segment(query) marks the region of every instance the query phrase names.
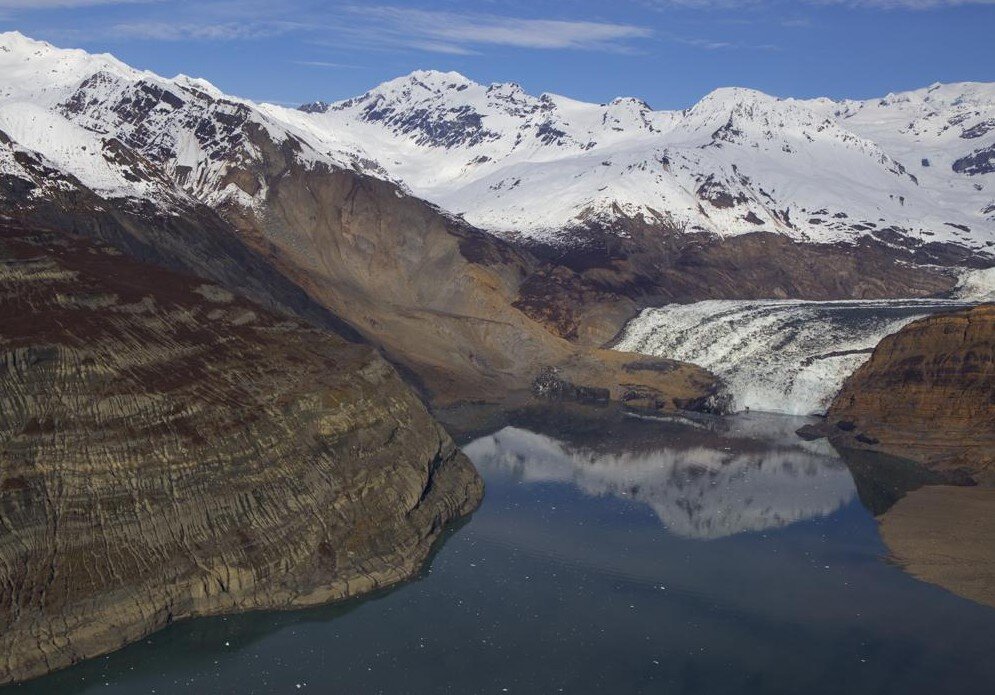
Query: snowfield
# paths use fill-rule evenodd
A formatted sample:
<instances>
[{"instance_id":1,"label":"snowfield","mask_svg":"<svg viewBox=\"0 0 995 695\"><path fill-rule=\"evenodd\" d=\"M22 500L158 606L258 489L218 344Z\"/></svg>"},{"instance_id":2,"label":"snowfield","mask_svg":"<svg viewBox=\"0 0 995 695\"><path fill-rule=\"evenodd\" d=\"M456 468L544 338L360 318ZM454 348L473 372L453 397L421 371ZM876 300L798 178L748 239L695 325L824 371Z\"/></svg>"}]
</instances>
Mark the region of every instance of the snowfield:
<instances>
[{"instance_id":1,"label":"snowfield","mask_svg":"<svg viewBox=\"0 0 995 695\"><path fill-rule=\"evenodd\" d=\"M971 170L955 171L958 162L995 147L995 85L972 83L944 85L867 102L781 99L748 89L719 89L685 111L655 111L639 99L623 98L599 106L549 94L532 97L515 84L480 85L458 74L421 71L386 83L359 97L336 103L305 106L306 113L265 105L267 113L352 145L417 194L483 228L560 241L569 227L626 216L688 230L730 235L762 230L779 232L801 241L842 242L876 231L882 239L897 234L923 241L951 241L982 251L995 248L995 153Z\"/></svg>"},{"instance_id":2,"label":"snowfield","mask_svg":"<svg viewBox=\"0 0 995 695\"><path fill-rule=\"evenodd\" d=\"M995 84L969 83L942 85L868 101L781 99L748 89L719 89L683 111L656 111L638 98L618 98L606 104L591 104L552 94L530 95L514 84L481 85L457 73L420 71L389 81L353 99L292 109L228 96L206 81L181 75L171 79L131 68L111 56L61 49L14 32L0 34L0 132L104 195L156 200L166 207L185 201L253 207L265 197L265 187L245 191L232 184L227 173L264 157L245 134L264 131L277 144L292 142L300 163L354 169L395 183L484 229L568 245L577 226L599 225L609 233L624 233L611 225L622 218L642 220L662 228L729 236L766 229L803 242L848 242L871 234L886 243L951 242L983 254L995 254ZM154 166L162 180L119 151L110 140L120 141ZM3 153L0 163L6 173L19 171Z\"/></svg>"},{"instance_id":3,"label":"snowfield","mask_svg":"<svg viewBox=\"0 0 995 695\"><path fill-rule=\"evenodd\" d=\"M980 303L987 302L995 302L995 268L980 270L971 270L963 273L955 290L955 296L964 301Z\"/></svg>"}]
</instances>

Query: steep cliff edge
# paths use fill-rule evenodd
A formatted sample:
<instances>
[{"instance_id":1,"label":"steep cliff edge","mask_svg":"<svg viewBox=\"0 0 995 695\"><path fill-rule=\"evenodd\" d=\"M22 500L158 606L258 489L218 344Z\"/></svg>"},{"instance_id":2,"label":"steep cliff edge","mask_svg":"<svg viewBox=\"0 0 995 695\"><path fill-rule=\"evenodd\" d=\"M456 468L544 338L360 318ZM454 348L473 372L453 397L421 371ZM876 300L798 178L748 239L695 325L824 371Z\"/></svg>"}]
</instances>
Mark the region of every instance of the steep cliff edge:
<instances>
[{"instance_id":1,"label":"steep cliff edge","mask_svg":"<svg viewBox=\"0 0 995 695\"><path fill-rule=\"evenodd\" d=\"M881 341L869 361L848 379L829 409L827 423L830 440L840 448L872 450L916 461L938 472L963 472L982 485L995 485L995 305L983 305L965 311L933 316L915 322Z\"/></svg>"},{"instance_id":2,"label":"steep cliff edge","mask_svg":"<svg viewBox=\"0 0 995 695\"><path fill-rule=\"evenodd\" d=\"M469 462L390 367L369 347L352 344L294 320L275 316L217 286L130 260L119 253L69 234L28 230L3 222L0 231L0 683L29 678L117 648L175 620L191 616L263 608L289 608L344 598L401 581L416 572L446 523L472 510L481 499L482 485Z\"/></svg>"}]
</instances>

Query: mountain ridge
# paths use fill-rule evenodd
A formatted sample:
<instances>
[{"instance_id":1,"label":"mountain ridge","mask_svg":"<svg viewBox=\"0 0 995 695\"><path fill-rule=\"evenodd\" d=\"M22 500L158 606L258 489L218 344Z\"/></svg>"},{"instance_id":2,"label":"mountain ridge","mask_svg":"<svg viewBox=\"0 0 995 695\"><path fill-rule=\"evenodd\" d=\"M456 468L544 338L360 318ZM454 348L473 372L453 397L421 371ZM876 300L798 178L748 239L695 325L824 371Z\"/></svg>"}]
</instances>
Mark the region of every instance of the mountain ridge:
<instances>
[{"instance_id":1,"label":"mountain ridge","mask_svg":"<svg viewBox=\"0 0 995 695\"><path fill-rule=\"evenodd\" d=\"M696 104L680 111L654 111L641 99L617 98L606 104L590 104L547 93L533 97L513 83L479 84L457 73L418 71L382 84L355 98L303 106L306 122L329 131L351 133L364 151L415 193L483 228L570 243L568 230L592 219L612 221L623 216L725 236L766 229L806 242L850 242L870 232L885 242L949 241L989 255L995 244L995 205L989 152L995 141L995 84L967 82L929 87L870 100L783 99L745 88L715 89Z\"/></svg>"},{"instance_id":2,"label":"mountain ridge","mask_svg":"<svg viewBox=\"0 0 995 695\"><path fill-rule=\"evenodd\" d=\"M621 98L600 107L553 95L529 96L514 82L482 86L456 73L415 72L318 114L227 96L208 82L182 75L169 80L115 61L5 33L0 44L0 204L15 215L52 218L52 203L76 190L76 202L55 205L61 217L142 258L201 275L278 309L325 309L384 352L428 394L458 401L509 387L525 390L545 367L574 365L565 379L629 396L634 382L602 354L576 352L604 346L640 308L673 301L773 298L828 299L934 296L954 288L956 268L992 265L985 229L954 221L918 233L848 207L877 178L913 191L920 184L900 161L806 106L743 90L722 90L683 112L655 112L640 100ZM819 210L819 224L802 211L805 197L829 190L851 211ZM283 284L278 296L240 269L251 266ZM811 157L823 151L843 156L830 177ZM480 225L490 213L503 219L514 212L508 226ZM905 207L904 196L887 187L891 208ZM529 345L510 360L504 344ZM672 404L671 385L657 384L667 396L656 400ZM798 151L784 153L783 132ZM748 170L760 161L763 177ZM427 330L424 316L440 324ZM957 108L979 109L963 100Z\"/></svg>"},{"instance_id":3,"label":"mountain ridge","mask_svg":"<svg viewBox=\"0 0 995 695\"><path fill-rule=\"evenodd\" d=\"M623 238L625 222L635 220L664 230L728 237L761 231L783 235L801 243L856 243L865 236L901 250L948 243L995 262L995 82L937 85L869 100L783 99L745 88L719 88L681 111L655 111L637 97L619 97L605 104L591 104L549 93L533 96L514 83L480 84L459 73L420 70L388 81L354 98L293 109L229 96L205 80L179 75L171 79L127 66L110 55L63 49L11 32L0 34L0 130L29 134L41 110L55 114L45 126L60 137L19 144L38 151L97 190L116 196L172 198L177 191L135 190L135 173L102 151L104 135L112 135L165 169L184 195L215 208L233 205L251 209L265 193L262 182L233 180L224 169L233 160L251 160L261 155L234 132L243 125L266 132L309 165L351 169L391 182L482 229L532 243L577 245L577 231L594 226ZM66 153L87 150L90 165ZM71 125L54 127L61 116Z\"/></svg>"}]
</instances>

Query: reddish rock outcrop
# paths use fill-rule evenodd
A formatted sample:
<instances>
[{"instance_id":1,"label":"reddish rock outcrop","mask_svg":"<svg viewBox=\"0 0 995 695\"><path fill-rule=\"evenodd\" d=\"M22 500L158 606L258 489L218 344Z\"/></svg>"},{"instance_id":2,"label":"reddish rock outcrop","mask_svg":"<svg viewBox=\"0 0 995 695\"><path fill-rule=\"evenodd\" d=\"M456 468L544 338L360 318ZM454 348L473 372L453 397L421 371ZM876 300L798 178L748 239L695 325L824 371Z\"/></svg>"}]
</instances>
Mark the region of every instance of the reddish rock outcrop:
<instances>
[{"instance_id":1,"label":"reddish rock outcrop","mask_svg":"<svg viewBox=\"0 0 995 695\"><path fill-rule=\"evenodd\" d=\"M929 317L913 323L880 342L869 361L847 380L829 410L827 424L830 440L839 448L877 451L916 461L935 471L965 473L980 484L995 485L995 305L982 305L968 310Z\"/></svg>"}]
</instances>

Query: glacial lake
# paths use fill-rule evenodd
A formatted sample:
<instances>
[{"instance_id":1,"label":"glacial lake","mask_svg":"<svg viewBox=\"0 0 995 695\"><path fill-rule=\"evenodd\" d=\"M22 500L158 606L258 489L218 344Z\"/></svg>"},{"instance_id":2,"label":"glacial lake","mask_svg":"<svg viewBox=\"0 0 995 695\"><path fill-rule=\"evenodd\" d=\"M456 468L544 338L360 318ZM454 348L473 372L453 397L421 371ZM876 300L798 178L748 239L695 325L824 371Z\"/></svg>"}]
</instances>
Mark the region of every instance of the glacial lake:
<instances>
[{"instance_id":1,"label":"glacial lake","mask_svg":"<svg viewBox=\"0 0 995 695\"><path fill-rule=\"evenodd\" d=\"M21 693L636 693L995 693L995 611L917 580L890 563L868 506L879 507L895 488L885 479L855 481L846 465L825 442L804 442L793 434L805 419L757 414L720 418L645 419L617 411L549 406L482 423L461 441L486 481L486 500L470 520L450 532L419 579L371 598L315 609L200 619L176 624L120 651L5 691Z\"/></svg>"}]
</instances>

